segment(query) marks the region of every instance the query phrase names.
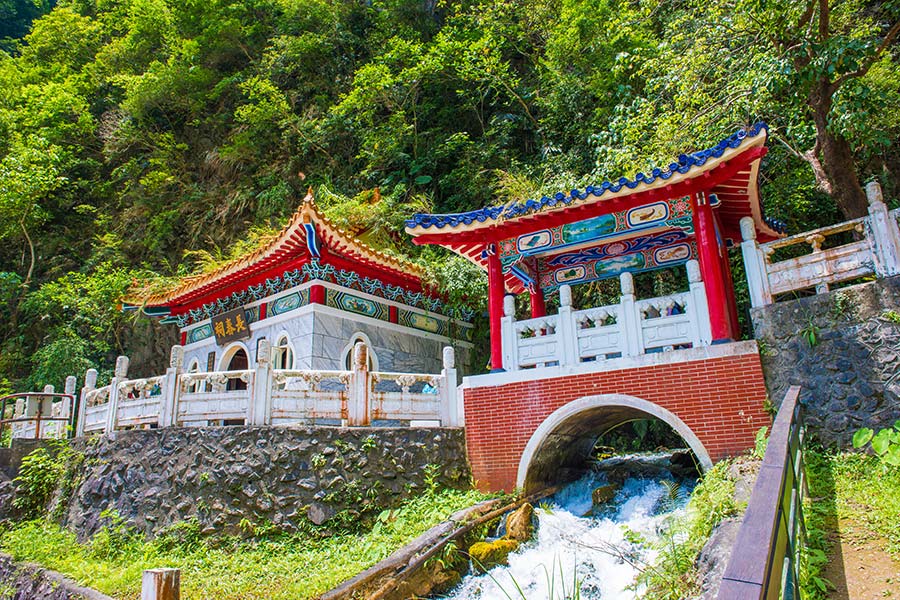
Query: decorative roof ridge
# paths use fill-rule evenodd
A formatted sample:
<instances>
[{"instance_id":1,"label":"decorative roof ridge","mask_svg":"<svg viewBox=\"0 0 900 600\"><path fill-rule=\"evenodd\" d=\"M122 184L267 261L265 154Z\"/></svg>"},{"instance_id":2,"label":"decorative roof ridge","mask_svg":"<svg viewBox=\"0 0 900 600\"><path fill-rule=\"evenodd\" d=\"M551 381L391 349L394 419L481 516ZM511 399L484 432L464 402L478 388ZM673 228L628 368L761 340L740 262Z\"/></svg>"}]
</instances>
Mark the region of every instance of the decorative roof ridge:
<instances>
[{"instance_id":1,"label":"decorative roof ridge","mask_svg":"<svg viewBox=\"0 0 900 600\"><path fill-rule=\"evenodd\" d=\"M341 239L345 244L354 246L368 256L375 262L396 270L419 277L424 276L425 270L420 266L406 259L395 257L373 248L368 244L357 238L335 224L319 210L314 198L312 189L310 186L301 206L296 212L305 214L308 212L314 215L316 221L328 229L332 235Z\"/></svg>"},{"instance_id":2,"label":"decorative roof ridge","mask_svg":"<svg viewBox=\"0 0 900 600\"><path fill-rule=\"evenodd\" d=\"M638 172L632 180L621 176L615 183L607 180L598 185L586 187L584 191L573 189L567 194L559 191L551 197L544 196L538 200L530 199L523 202L514 201L496 206L490 206L466 212L442 214L432 214L418 213L406 221L407 229L423 229L451 227L470 225L475 222L498 221L514 218L560 204L568 205L577 200L584 200L590 195L600 197L609 192L616 194L623 188L634 189L642 184L649 185L660 179L667 180L676 174L686 174L694 168L702 166L711 159L721 158L727 150L739 148L747 138L755 138L762 132L768 132L768 126L760 121L749 127L741 128L712 147L691 153L684 153L678 156L678 161L670 163L665 169L655 168L648 172Z\"/></svg>"},{"instance_id":3,"label":"decorative roof ridge","mask_svg":"<svg viewBox=\"0 0 900 600\"><path fill-rule=\"evenodd\" d=\"M373 248L339 228L319 210L315 202L313 191L310 186L306 195L285 226L265 245L224 263L212 271L187 275L181 278L178 284L163 292L147 293L139 289L131 289L123 299L124 304L151 306L167 303L202 286L251 266L277 252L290 238L292 234L298 231L305 235L302 224L312 222L320 225L345 248L350 247L365 258L382 267L408 275L421 278L424 274L424 269L410 261L394 257Z\"/></svg>"}]
</instances>

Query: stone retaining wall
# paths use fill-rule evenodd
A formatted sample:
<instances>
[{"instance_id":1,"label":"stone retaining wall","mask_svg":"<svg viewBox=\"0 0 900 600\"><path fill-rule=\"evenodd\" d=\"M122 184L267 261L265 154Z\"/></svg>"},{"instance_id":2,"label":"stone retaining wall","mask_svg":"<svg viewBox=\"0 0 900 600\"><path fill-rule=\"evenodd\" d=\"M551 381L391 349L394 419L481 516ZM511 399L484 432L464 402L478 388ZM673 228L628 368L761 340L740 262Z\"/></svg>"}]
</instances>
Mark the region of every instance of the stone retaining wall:
<instances>
[{"instance_id":1,"label":"stone retaining wall","mask_svg":"<svg viewBox=\"0 0 900 600\"><path fill-rule=\"evenodd\" d=\"M802 385L801 402L806 406L808 428L818 440L828 445L848 447L854 432L864 426L876 428L890 426L900 417L900 323L893 322L900 314L900 275L815 296L753 309L751 313L756 337L759 341L767 387L772 400L779 403L790 385ZM815 344L811 345L807 338L810 333L814 334Z\"/></svg>"},{"instance_id":2,"label":"stone retaining wall","mask_svg":"<svg viewBox=\"0 0 900 600\"><path fill-rule=\"evenodd\" d=\"M83 457L70 468L74 481L67 494L65 481L51 510L81 536L91 535L106 523L100 512L110 508L139 529L151 534L179 521L196 518L205 533L240 533L241 523L295 530L308 520L321 525L342 510L354 514L390 507L426 487L431 476L443 485L458 488L468 485L471 475L466 461L463 429L438 428L274 428L219 427L213 428L173 428L117 432L113 435L76 440L73 445Z\"/></svg>"}]
</instances>

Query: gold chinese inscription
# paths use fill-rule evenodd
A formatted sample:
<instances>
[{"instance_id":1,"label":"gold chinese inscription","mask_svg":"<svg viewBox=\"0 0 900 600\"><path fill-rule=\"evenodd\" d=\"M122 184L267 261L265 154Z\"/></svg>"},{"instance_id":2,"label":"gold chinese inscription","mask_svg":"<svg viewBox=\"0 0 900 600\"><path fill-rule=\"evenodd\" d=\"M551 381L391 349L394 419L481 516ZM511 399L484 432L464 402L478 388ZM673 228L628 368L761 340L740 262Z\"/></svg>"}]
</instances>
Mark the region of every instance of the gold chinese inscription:
<instances>
[{"instance_id":1,"label":"gold chinese inscription","mask_svg":"<svg viewBox=\"0 0 900 600\"><path fill-rule=\"evenodd\" d=\"M238 340L250 337L250 332L245 311L241 307L213 317L211 321L217 344L222 345Z\"/></svg>"}]
</instances>

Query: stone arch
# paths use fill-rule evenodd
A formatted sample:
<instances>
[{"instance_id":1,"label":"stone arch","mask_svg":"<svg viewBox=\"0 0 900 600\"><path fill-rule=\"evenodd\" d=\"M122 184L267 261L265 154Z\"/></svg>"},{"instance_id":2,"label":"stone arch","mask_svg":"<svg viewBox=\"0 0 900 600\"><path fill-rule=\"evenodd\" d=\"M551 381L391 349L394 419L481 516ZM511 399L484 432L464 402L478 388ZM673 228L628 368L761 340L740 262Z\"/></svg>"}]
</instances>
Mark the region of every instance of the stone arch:
<instances>
[{"instance_id":1,"label":"stone arch","mask_svg":"<svg viewBox=\"0 0 900 600\"><path fill-rule=\"evenodd\" d=\"M226 347L219 360L218 371L227 371L232 360L237 353L242 350L247 358L249 368L250 351L246 344L242 342L235 342Z\"/></svg>"},{"instance_id":2,"label":"stone arch","mask_svg":"<svg viewBox=\"0 0 900 600\"><path fill-rule=\"evenodd\" d=\"M598 437L625 422L640 418L656 418L666 423L679 434L693 452L704 470L712 467L710 455L696 434L674 413L654 403L635 397L622 394L602 394L579 398L564 405L549 415L536 429L526 445L519 463L516 481L516 486L530 493L559 480L574 479L569 473L584 464Z\"/></svg>"},{"instance_id":3,"label":"stone arch","mask_svg":"<svg viewBox=\"0 0 900 600\"><path fill-rule=\"evenodd\" d=\"M351 370L352 366L352 360L354 347L357 342L363 342L366 346L368 350L369 371L379 371L379 361L369 337L364 333L357 331L350 337L350 341L344 347L341 352L341 358L340 369Z\"/></svg>"}]
</instances>

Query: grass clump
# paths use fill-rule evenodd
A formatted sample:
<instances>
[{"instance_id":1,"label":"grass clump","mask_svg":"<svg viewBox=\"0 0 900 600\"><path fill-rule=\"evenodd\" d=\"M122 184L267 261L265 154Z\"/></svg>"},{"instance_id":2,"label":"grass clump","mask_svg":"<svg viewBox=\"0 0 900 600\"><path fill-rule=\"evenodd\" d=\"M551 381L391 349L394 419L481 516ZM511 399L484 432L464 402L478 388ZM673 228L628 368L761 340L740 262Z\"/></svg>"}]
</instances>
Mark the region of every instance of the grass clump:
<instances>
[{"instance_id":1,"label":"grass clump","mask_svg":"<svg viewBox=\"0 0 900 600\"><path fill-rule=\"evenodd\" d=\"M884 541L886 550L895 558L900 557L900 468L892 466L869 454L832 452L813 449L805 453L810 494L804 508L807 532L801 578L805 598L812 600L825 600L832 586L823 574L840 522L849 520L867 537Z\"/></svg>"},{"instance_id":2,"label":"grass clump","mask_svg":"<svg viewBox=\"0 0 900 600\"><path fill-rule=\"evenodd\" d=\"M377 562L456 511L486 499L482 493L472 491L441 490L426 493L411 500L398 509L382 513L372 528L361 532L346 532L324 537L313 531L294 534L275 534L262 538L243 540L232 538L202 538L195 520L179 524L153 540L146 540L127 527L115 513L104 513L110 524L86 544L78 543L73 533L43 519L24 522L5 532L0 540L0 550L11 554L15 560L36 562L48 568L64 573L82 584L124 600L137 599L140 595L141 571L150 568L178 568L182 570L182 597L186 599L248 600L253 599L301 599L315 597Z\"/></svg>"},{"instance_id":3,"label":"grass clump","mask_svg":"<svg viewBox=\"0 0 900 600\"><path fill-rule=\"evenodd\" d=\"M676 517L657 543L658 556L654 564L643 570L636 580L636 589L646 589L642 597L648 600L679 600L696 595L699 591L699 580L696 568L696 559L716 526L724 519L738 514L739 508L734 499L735 484L729 472L731 461L721 461L705 473L693 492L684 514Z\"/></svg>"}]
</instances>

